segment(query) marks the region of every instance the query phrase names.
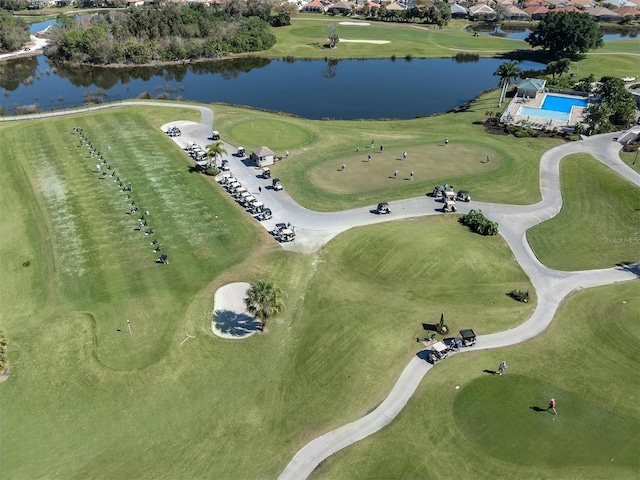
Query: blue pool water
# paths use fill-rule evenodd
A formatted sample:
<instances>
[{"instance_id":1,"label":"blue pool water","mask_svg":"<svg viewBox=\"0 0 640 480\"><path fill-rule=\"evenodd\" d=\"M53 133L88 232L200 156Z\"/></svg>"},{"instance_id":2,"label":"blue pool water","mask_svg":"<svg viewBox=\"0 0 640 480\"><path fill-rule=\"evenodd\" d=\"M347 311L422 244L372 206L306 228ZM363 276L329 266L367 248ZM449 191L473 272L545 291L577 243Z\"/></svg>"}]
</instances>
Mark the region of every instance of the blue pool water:
<instances>
[{"instance_id":1,"label":"blue pool water","mask_svg":"<svg viewBox=\"0 0 640 480\"><path fill-rule=\"evenodd\" d=\"M578 98L573 98L557 96L548 94L542 104L541 109L545 110L549 110L567 113L570 113L573 106L584 107L588 106L588 101L586 99Z\"/></svg>"},{"instance_id":2,"label":"blue pool water","mask_svg":"<svg viewBox=\"0 0 640 480\"><path fill-rule=\"evenodd\" d=\"M549 120L568 121L570 116L572 106L585 107L589 106L587 99L564 97L547 94L540 108L529 107L521 106L516 114L524 116L529 116Z\"/></svg>"}]
</instances>

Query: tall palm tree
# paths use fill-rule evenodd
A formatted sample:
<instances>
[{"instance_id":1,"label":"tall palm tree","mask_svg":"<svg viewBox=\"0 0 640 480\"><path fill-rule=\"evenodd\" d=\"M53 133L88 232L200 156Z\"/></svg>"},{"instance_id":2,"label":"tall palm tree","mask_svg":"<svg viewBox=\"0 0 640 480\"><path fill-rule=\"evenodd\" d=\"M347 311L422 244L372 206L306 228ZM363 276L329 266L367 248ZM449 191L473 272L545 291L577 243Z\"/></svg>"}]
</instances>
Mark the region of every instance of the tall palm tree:
<instances>
[{"instance_id":1,"label":"tall palm tree","mask_svg":"<svg viewBox=\"0 0 640 480\"><path fill-rule=\"evenodd\" d=\"M274 284L267 280L255 280L247 291L247 296L244 300L248 312L252 315L259 319L262 325L262 330L265 327L267 320L280 314L284 308L282 300L282 293Z\"/></svg>"},{"instance_id":2,"label":"tall palm tree","mask_svg":"<svg viewBox=\"0 0 640 480\"><path fill-rule=\"evenodd\" d=\"M223 148L223 143L219 141L214 143L207 146L207 150L206 155L209 159L213 158L213 163L216 164L217 157L222 157L222 155L229 153Z\"/></svg>"},{"instance_id":3,"label":"tall palm tree","mask_svg":"<svg viewBox=\"0 0 640 480\"><path fill-rule=\"evenodd\" d=\"M522 72L519 66L519 61L509 61L511 62L506 62L500 65L493 75L501 77L500 78L499 84L502 88L498 104L500 106L506 94L506 92L511 82L517 78Z\"/></svg>"},{"instance_id":4,"label":"tall palm tree","mask_svg":"<svg viewBox=\"0 0 640 480\"><path fill-rule=\"evenodd\" d=\"M506 62L500 65L497 70L492 74L495 76L500 76L499 86L503 86L506 82L507 86L514 80L519 77L522 72L519 66L519 61L509 61L511 62Z\"/></svg>"}]
</instances>

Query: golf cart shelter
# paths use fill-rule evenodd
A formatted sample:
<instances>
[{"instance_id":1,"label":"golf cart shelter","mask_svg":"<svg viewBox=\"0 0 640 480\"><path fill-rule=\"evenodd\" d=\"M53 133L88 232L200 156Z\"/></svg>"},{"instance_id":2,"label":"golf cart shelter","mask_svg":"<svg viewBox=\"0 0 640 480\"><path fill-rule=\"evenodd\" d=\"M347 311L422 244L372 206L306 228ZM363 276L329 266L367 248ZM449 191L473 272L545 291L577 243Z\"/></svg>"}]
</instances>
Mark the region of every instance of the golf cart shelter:
<instances>
[{"instance_id":1,"label":"golf cart shelter","mask_svg":"<svg viewBox=\"0 0 640 480\"><path fill-rule=\"evenodd\" d=\"M522 98L528 97L529 98L536 98L537 93L542 92L544 89L546 84L546 80L534 79L536 78L532 78L522 81L517 87L517 95Z\"/></svg>"},{"instance_id":2,"label":"golf cart shelter","mask_svg":"<svg viewBox=\"0 0 640 480\"><path fill-rule=\"evenodd\" d=\"M275 154L269 148L265 146L261 146L253 149L250 156L252 161L259 167L262 167L274 164Z\"/></svg>"}]
</instances>

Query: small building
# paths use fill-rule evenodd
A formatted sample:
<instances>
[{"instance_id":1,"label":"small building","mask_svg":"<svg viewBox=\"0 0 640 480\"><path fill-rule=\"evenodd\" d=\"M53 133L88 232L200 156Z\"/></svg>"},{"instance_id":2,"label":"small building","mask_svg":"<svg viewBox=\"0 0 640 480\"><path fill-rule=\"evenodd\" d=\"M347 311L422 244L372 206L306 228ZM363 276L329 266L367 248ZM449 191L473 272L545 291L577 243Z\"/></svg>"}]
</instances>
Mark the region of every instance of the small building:
<instances>
[{"instance_id":1,"label":"small building","mask_svg":"<svg viewBox=\"0 0 640 480\"><path fill-rule=\"evenodd\" d=\"M522 10L514 5L506 5L503 7L505 12L504 14L506 20L521 21L525 21L530 20L530 16L527 12Z\"/></svg>"},{"instance_id":2,"label":"small building","mask_svg":"<svg viewBox=\"0 0 640 480\"><path fill-rule=\"evenodd\" d=\"M529 14L530 18L533 20L540 20L548 14L549 10L546 6L542 5L532 5L525 8L524 11Z\"/></svg>"},{"instance_id":3,"label":"small building","mask_svg":"<svg viewBox=\"0 0 640 480\"><path fill-rule=\"evenodd\" d=\"M468 13L467 9L461 5L457 4L459 3L453 3L455 4L450 4L451 16L453 18L465 18L467 17Z\"/></svg>"},{"instance_id":4,"label":"small building","mask_svg":"<svg viewBox=\"0 0 640 480\"><path fill-rule=\"evenodd\" d=\"M622 20L624 17L612 11L605 7L596 6L598 7L586 9L585 13L589 14L595 17L599 22L612 23L616 23Z\"/></svg>"},{"instance_id":5,"label":"small building","mask_svg":"<svg viewBox=\"0 0 640 480\"><path fill-rule=\"evenodd\" d=\"M251 160L259 167L263 167L268 166L274 164L275 156L274 152L265 146L261 146L253 149L250 156Z\"/></svg>"},{"instance_id":6,"label":"small building","mask_svg":"<svg viewBox=\"0 0 640 480\"><path fill-rule=\"evenodd\" d=\"M478 4L473 6L469 8L469 12L470 16L477 20L493 21L497 19L497 14L494 9L493 9L487 5L482 4Z\"/></svg>"},{"instance_id":7,"label":"small building","mask_svg":"<svg viewBox=\"0 0 640 480\"><path fill-rule=\"evenodd\" d=\"M535 98L538 92L540 92L544 90L546 84L546 80L538 79L534 78L530 78L523 81L517 87L517 95L522 97Z\"/></svg>"}]
</instances>

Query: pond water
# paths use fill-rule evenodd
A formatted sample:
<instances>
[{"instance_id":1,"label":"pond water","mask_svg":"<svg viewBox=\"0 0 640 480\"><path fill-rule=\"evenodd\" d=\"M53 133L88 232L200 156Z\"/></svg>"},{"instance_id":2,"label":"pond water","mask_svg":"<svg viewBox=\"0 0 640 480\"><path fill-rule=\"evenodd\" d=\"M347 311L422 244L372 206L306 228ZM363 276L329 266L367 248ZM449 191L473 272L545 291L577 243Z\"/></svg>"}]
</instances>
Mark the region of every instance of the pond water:
<instances>
[{"instance_id":1,"label":"pond water","mask_svg":"<svg viewBox=\"0 0 640 480\"><path fill-rule=\"evenodd\" d=\"M250 58L204 63L185 64L161 67L103 68L52 66L44 56L15 59L0 63L0 103L6 114L13 114L19 106L38 104L41 109L65 108L82 103L84 99L105 96L105 100L135 98L147 91L152 97L179 98L207 103L218 102L286 112L312 119L411 118L445 112L474 98L479 92L497 87L499 78L492 74L505 60L468 58L448 59L405 59L288 61ZM544 65L526 61L519 64L523 70L543 69Z\"/></svg>"},{"instance_id":2,"label":"pond water","mask_svg":"<svg viewBox=\"0 0 640 480\"><path fill-rule=\"evenodd\" d=\"M51 19L45 21L34 23L29 24L29 30L31 34L34 34L42 31L46 29L47 27L56 23L56 19Z\"/></svg>"},{"instance_id":3,"label":"pond water","mask_svg":"<svg viewBox=\"0 0 640 480\"><path fill-rule=\"evenodd\" d=\"M487 35L518 40L525 40L532 31L530 28L505 25L498 26L483 24L467 27L466 31L470 33L476 32L482 35ZM639 31L634 31L622 33L614 30L604 29L603 41L620 40L637 38Z\"/></svg>"}]
</instances>

